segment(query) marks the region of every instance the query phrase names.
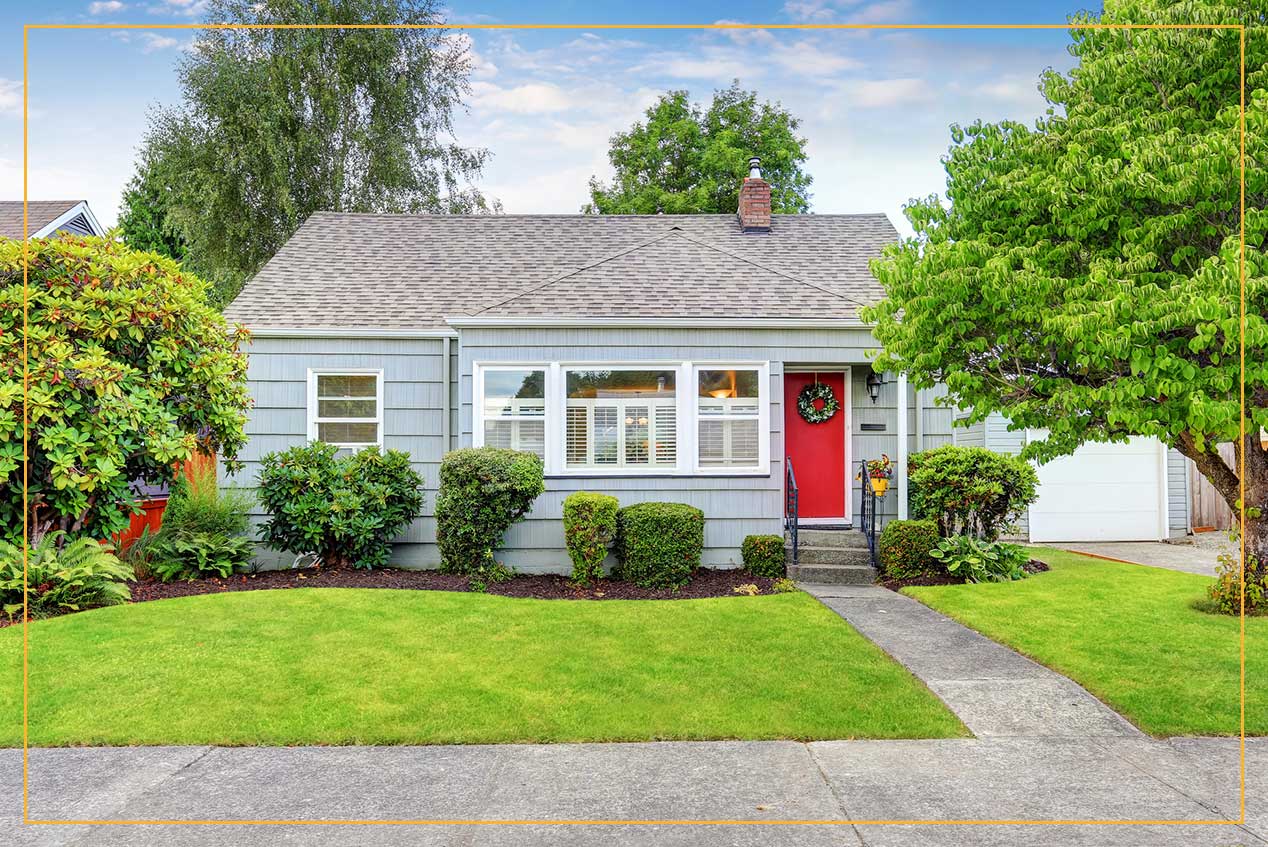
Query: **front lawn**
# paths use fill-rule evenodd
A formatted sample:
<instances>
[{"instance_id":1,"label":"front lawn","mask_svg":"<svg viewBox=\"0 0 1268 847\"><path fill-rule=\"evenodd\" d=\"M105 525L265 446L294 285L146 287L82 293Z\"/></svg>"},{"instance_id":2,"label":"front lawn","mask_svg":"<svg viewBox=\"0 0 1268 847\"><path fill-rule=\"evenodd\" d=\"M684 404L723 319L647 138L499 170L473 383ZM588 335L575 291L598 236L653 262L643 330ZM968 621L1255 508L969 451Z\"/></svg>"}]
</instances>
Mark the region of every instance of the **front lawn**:
<instances>
[{"instance_id":1,"label":"front lawn","mask_svg":"<svg viewBox=\"0 0 1268 847\"><path fill-rule=\"evenodd\" d=\"M1057 550L1037 549L1034 555L1051 564L1051 570L1017 583L908 587L904 593L1070 677L1145 730L1156 735L1237 735L1239 707L1238 618L1206 614L1191 607L1191 601L1204 597L1209 577L1135 565L1104 561ZM1246 734L1268 735L1268 617L1246 619Z\"/></svg>"},{"instance_id":2,"label":"front lawn","mask_svg":"<svg viewBox=\"0 0 1268 847\"><path fill-rule=\"evenodd\" d=\"M694 600L583 601L518 599L446 592L323 588L204 595L100 609L34 623L30 626L32 746L87 744L402 744L714 739L950 737L967 734L962 725L925 687L813 598L803 594ZM0 657L8 683L0 688L0 744L20 744L22 627L0 629Z\"/></svg>"}]
</instances>

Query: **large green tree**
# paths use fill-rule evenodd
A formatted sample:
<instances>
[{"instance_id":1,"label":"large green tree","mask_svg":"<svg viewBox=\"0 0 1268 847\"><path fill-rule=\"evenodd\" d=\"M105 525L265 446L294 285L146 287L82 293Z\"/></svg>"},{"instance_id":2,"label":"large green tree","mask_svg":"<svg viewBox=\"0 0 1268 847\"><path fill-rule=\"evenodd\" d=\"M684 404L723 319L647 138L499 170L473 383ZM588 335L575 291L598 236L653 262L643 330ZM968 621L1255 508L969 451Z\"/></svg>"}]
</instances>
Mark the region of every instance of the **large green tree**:
<instances>
[{"instance_id":1,"label":"large green tree","mask_svg":"<svg viewBox=\"0 0 1268 847\"><path fill-rule=\"evenodd\" d=\"M708 108L690 102L688 91L669 91L646 111L646 119L611 137L609 159L617 174L609 186L592 177L590 181L591 201L582 208L585 213L612 214L642 214L735 213L738 206L738 190L752 156L761 157L763 177L771 184L773 213L808 212L811 178L804 170L806 140L796 134L801 122L778 103L758 103L756 92L742 90L737 79L728 89L716 91Z\"/></svg>"},{"instance_id":2,"label":"large green tree","mask_svg":"<svg viewBox=\"0 0 1268 847\"><path fill-rule=\"evenodd\" d=\"M179 69L183 103L153 112L132 189L125 197L121 225L126 238L173 235L186 246L190 268L220 283L222 302L293 234L300 223L315 211L466 212L487 210L488 204L471 185L488 156L485 150L464 148L453 140L453 117L468 90L470 59L463 42L435 29L298 29L202 29ZM211 24L427 24L441 20L438 0L210 0L205 20Z\"/></svg>"},{"instance_id":3,"label":"large green tree","mask_svg":"<svg viewBox=\"0 0 1268 847\"><path fill-rule=\"evenodd\" d=\"M970 422L1000 411L1017 427L1047 428L1050 437L1027 449L1041 460L1068 453L1085 441L1121 441L1132 435L1156 436L1191 458L1234 510L1246 493L1245 539L1250 555L1268 562L1268 456L1259 433L1268 425L1268 271L1268 37L1263 0L1107 0L1099 23L1246 24L1246 85L1239 83L1240 38L1237 30L1072 30L1070 51L1078 62L1069 74L1046 72L1039 86L1052 108L1032 126L1009 122L952 127L945 204L937 196L911 203L905 211L915 231L872 265L888 298L867 314L884 349L877 366L907 372L920 387L946 382L952 400L970 411ZM1245 415L1241 403L1240 124L1245 96ZM1222 441L1235 443L1237 461L1230 466L1215 449ZM1080 15L1073 23L1097 22Z\"/></svg>"},{"instance_id":4,"label":"large green tree","mask_svg":"<svg viewBox=\"0 0 1268 847\"><path fill-rule=\"evenodd\" d=\"M244 428L250 400L246 385L245 330L232 330L205 299L206 285L167 257L132 250L112 239L65 237L28 242L0 239L0 538L19 544L23 526L23 430L28 437L26 524L38 532L54 529L101 539L126 527L137 498L134 484L171 482L174 463L191 458L195 451L215 452L234 469L238 450L245 442Z\"/></svg>"}]
</instances>

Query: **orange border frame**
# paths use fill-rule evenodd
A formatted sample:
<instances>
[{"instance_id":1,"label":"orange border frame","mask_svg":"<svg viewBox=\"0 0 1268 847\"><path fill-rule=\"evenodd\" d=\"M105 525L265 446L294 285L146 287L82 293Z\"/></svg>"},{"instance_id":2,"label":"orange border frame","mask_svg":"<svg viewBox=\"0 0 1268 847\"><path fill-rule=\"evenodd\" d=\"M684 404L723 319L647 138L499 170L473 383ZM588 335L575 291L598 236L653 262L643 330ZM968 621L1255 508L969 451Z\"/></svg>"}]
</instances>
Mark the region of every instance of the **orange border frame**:
<instances>
[{"instance_id":1,"label":"orange border frame","mask_svg":"<svg viewBox=\"0 0 1268 847\"><path fill-rule=\"evenodd\" d=\"M1241 442L1246 438L1245 357L1246 300L1245 243L1245 53L1246 27L1242 24L744 24L430 24L412 25L260 24L26 24L23 30L23 387L24 391L23 438L24 553L23 572L25 597L29 530L27 508L29 425L28 409L29 365L27 358L28 294L28 240L29 34L31 30L152 29L174 30L239 29L464 29L655 30L980 30L1173 29L1233 30L1239 33L1240 66L1239 249L1239 294ZM118 824L273 825L746 825L769 826L853 825L1238 825L1246 823L1245 702L1245 536L1241 537L1242 589L1239 632L1240 700L1239 733L1239 817L1234 820L1106 820L1084 819L1050 820L1003 819L897 820L834 819L812 820L604 820L533 819L511 820L420 819L416 820L252 820L222 819L205 820L153 819L142 820L38 819L29 818L29 621L23 622L23 824L107 825ZM1241 489L1240 519L1245 523L1245 458L1243 453L1239 470Z\"/></svg>"}]
</instances>

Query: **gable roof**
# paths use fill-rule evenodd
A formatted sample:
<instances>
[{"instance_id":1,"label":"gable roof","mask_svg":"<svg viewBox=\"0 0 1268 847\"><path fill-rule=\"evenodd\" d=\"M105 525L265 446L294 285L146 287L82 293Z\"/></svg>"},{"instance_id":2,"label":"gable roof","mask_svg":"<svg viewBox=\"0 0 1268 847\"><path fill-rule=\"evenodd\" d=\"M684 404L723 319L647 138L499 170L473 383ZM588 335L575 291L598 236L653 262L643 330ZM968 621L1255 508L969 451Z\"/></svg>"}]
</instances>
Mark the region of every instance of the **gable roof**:
<instances>
[{"instance_id":1,"label":"gable roof","mask_svg":"<svg viewBox=\"0 0 1268 847\"><path fill-rule=\"evenodd\" d=\"M30 237L44 237L61 230L83 235L104 235L104 231L87 205L86 201L77 200L39 201L27 200L27 221ZM23 204L21 200L11 201L0 201L0 238L23 239Z\"/></svg>"},{"instance_id":2,"label":"gable roof","mask_svg":"<svg viewBox=\"0 0 1268 847\"><path fill-rule=\"evenodd\" d=\"M227 318L257 329L443 329L448 317L709 317L855 319L860 305L877 300L882 293L867 264L898 236L885 215L773 215L770 233L741 233L734 215L636 216L537 215L462 216L315 213L247 285L226 311Z\"/></svg>"}]
</instances>

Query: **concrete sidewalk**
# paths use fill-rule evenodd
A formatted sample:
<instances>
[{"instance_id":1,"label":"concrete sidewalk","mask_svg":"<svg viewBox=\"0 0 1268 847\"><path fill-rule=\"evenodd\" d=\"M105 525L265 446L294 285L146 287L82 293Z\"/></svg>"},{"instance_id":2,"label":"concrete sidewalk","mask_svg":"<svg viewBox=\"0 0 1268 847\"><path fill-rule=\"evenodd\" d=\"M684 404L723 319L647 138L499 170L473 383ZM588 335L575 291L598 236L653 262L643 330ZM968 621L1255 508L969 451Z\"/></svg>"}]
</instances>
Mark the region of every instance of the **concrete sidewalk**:
<instances>
[{"instance_id":1,"label":"concrete sidewalk","mask_svg":"<svg viewBox=\"0 0 1268 847\"><path fill-rule=\"evenodd\" d=\"M893 741L741 742L368 748L97 748L31 750L30 814L36 818L159 820L237 819L734 820L1178 819L1229 819L1238 816L1236 739L1162 741L1108 737L1096 739L1010 738ZM21 750L0 750L0 843L22 847L252 845L567 845L582 844L869 845L876 847L1079 845L1090 847L1268 845L1265 777L1268 743L1249 742L1248 825L1026 826L831 824L802 825L418 825L20 825Z\"/></svg>"},{"instance_id":2,"label":"concrete sidewalk","mask_svg":"<svg viewBox=\"0 0 1268 847\"><path fill-rule=\"evenodd\" d=\"M1110 737L1141 738L1140 731L1073 681L956 622L913 599L878 586L845 586L804 584L800 585L919 678L979 737Z\"/></svg>"}]
</instances>

